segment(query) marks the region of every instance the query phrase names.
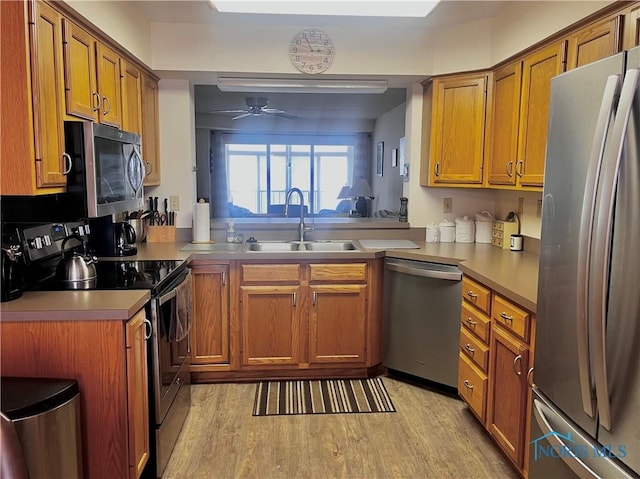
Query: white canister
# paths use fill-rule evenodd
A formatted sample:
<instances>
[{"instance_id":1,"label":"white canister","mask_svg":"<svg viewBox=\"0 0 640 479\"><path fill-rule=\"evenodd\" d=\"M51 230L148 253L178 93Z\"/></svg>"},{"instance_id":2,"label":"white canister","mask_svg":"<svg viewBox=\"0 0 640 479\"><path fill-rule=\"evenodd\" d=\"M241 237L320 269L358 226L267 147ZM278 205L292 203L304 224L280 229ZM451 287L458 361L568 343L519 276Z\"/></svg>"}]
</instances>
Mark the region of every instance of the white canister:
<instances>
[{"instance_id":1,"label":"white canister","mask_svg":"<svg viewBox=\"0 0 640 479\"><path fill-rule=\"evenodd\" d=\"M438 243L440 239L440 231L439 226L435 223L431 222L426 225L426 243Z\"/></svg>"},{"instance_id":2,"label":"white canister","mask_svg":"<svg viewBox=\"0 0 640 479\"><path fill-rule=\"evenodd\" d=\"M456 232L456 226L454 222L445 219L439 224L440 232L440 242L445 243L450 243L455 242Z\"/></svg>"},{"instance_id":3,"label":"white canister","mask_svg":"<svg viewBox=\"0 0 640 479\"><path fill-rule=\"evenodd\" d=\"M475 225L473 220L467 216L463 216L465 217L455 219L455 242L460 243L473 243L475 235Z\"/></svg>"},{"instance_id":4,"label":"white canister","mask_svg":"<svg viewBox=\"0 0 640 479\"><path fill-rule=\"evenodd\" d=\"M492 243L492 231L494 218L488 211L484 211L475 215L475 243Z\"/></svg>"}]
</instances>

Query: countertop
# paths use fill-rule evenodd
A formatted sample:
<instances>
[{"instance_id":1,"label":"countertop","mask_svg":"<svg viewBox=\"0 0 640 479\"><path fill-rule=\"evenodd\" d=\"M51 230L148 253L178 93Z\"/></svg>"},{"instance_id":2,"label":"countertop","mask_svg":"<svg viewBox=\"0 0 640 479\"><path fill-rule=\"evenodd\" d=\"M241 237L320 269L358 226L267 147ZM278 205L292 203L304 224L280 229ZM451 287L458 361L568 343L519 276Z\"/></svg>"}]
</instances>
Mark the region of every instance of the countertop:
<instances>
[{"instance_id":1,"label":"countertop","mask_svg":"<svg viewBox=\"0 0 640 479\"><path fill-rule=\"evenodd\" d=\"M500 294L532 312L536 312L538 266L538 256L524 252L513 252L497 248L489 244L464 243L427 243L423 241L413 241L419 245L419 249L394 249L390 250L368 249L352 252L244 252L242 243L236 251L186 251L180 249L190 243L145 243L139 246L137 255L124 258L125 260L158 260L179 259L191 261L196 259L241 260L300 260L369 259L387 257L458 265L463 272ZM1 305L1 321L80 319L127 319L137 312L150 298L148 290L122 290L118 291L72 291L50 292L25 292L21 298ZM103 260L122 260L123 258L100 258Z\"/></svg>"}]
</instances>

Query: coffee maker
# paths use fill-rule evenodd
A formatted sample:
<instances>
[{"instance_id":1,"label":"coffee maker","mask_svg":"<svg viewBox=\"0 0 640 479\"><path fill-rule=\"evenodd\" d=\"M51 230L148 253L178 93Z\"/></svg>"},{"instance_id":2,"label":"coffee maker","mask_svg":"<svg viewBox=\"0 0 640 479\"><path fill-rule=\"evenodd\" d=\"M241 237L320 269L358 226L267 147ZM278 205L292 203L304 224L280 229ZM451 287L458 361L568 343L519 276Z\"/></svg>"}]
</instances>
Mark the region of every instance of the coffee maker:
<instances>
[{"instance_id":1,"label":"coffee maker","mask_svg":"<svg viewBox=\"0 0 640 479\"><path fill-rule=\"evenodd\" d=\"M136 239L135 231L129 223L125 222L115 222L112 215L106 215L101 217L89 218L89 225L92 233L90 237L89 247L98 257L106 257L129 256L137 254Z\"/></svg>"}]
</instances>

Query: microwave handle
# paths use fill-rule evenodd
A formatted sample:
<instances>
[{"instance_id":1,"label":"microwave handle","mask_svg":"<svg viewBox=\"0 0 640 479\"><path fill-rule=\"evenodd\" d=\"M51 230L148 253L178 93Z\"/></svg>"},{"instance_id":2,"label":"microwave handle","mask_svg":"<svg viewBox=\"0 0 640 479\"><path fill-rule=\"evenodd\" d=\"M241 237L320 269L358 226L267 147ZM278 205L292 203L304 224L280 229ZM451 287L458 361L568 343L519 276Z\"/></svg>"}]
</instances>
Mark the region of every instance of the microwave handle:
<instances>
[{"instance_id":1,"label":"microwave handle","mask_svg":"<svg viewBox=\"0 0 640 479\"><path fill-rule=\"evenodd\" d=\"M135 195L137 196L143 186L143 182L146 174L145 171L145 166L140 154L138 152L136 148L134 147L130 157L129 156L128 162L134 161L138 164L138 168L126 168L127 173L128 181ZM134 172L141 172L136 178L131 177L132 170Z\"/></svg>"}]
</instances>

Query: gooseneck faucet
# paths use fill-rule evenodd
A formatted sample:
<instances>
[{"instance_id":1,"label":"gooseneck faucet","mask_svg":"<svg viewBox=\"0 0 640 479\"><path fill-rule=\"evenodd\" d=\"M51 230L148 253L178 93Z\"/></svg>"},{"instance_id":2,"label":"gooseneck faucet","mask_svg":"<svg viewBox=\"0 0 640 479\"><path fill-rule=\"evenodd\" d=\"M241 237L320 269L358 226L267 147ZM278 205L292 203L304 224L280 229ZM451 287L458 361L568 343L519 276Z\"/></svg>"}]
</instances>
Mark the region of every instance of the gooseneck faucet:
<instances>
[{"instance_id":1,"label":"gooseneck faucet","mask_svg":"<svg viewBox=\"0 0 640 479\"><path fill-rule=\"evenodd\" d=\"M302 191L298 188L294 187L287 191L284 207L284 216L287 217L288 215L289 205L290 199L293 193L297 193L299 197L300 201L300 207L299 228L299 241L304 243L304 235L306 231L310 231L313 229L305 226L304 221L304 199Z\"/></svg>"}]
</instances>

